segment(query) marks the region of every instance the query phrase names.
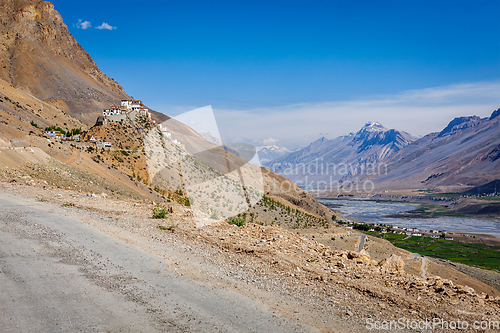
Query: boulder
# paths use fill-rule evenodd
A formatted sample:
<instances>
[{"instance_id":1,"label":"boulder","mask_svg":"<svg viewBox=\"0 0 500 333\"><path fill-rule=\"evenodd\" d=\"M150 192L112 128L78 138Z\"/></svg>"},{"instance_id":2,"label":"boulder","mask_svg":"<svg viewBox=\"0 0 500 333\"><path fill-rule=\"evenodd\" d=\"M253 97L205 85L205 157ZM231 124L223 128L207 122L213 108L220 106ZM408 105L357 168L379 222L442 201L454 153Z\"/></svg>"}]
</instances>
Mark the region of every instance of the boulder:
<instances>
[{"instance_id":1,"label":"boulder","mask_svg":"<svg viewBox=\"0 0 500 333\"><path fill-rule=\"evenodd\" d=\"M453 287L454 285L453 281L452 281L448 279L443 279L443 284L450 287Z\"/></svg>"},{"instance_id":2,"label":"boulder","mask_svg":"<svg viewBox=\"0 0 500 333\"><path fill-rule=\"evenodd\" d=\"M447 290L442 293L448 296L452 296L456 295L456 293L450 290Z\"/></svg>"},{"instance_id":3,"label":"boulder","mask_svg":"<svg viewBox=\"0 0 500 333\"><path fill-rule=\"evenodd\" d=\"M429 285L432 286L436 288L436 289L438 288L442 288L444 285L443 279L438 279L436 280Z\"/></svg>"},{"instance_id":4,"label":"boulder","mask_svg":"<svg viewBox=\"0 0 500 333\"><path fill-rule=\"evenodd\" d=\"M358 259L359 259L363 262L370 262L370 255L366 250L362 249L359 253Z\"/></svg>"},{"instance_id":5,"label":"boulder","mask_svg":"<svg viewBox=\"0 0 500 333\"><path fill-rule=\"evenodd\" d=\"M370 256L368 252L366 250L362 249L360 252L350 251L348 254L348 258L351 259L356 259L357 264L358 263L362 263L369 262L370 260Z\"/></svg>"},{"instance_id":6,"label":"boulder","mask_svg":"<svg viewBox=\"0 0 500 333\"><path fill-rule=\"evenodd\" d=\"M460 288L457 291L458 293L463 294L469 294L467 293L474 294L475 292L475 290L473 288L466 286L464 286Z\"/></svg>"},{"instance_id":7,"label":"boulder","mask_svg":"<svg viewBox=\"0 0 500 333\"><path fill-rule=\"evenodd\" d=\"M405 264L401 257L394 254L393 253L390 257L383 260L379 263L379 266L384 270L388 272L395 272L393 273L399 272L403 272Z\"/></svg>"}]
</instances>

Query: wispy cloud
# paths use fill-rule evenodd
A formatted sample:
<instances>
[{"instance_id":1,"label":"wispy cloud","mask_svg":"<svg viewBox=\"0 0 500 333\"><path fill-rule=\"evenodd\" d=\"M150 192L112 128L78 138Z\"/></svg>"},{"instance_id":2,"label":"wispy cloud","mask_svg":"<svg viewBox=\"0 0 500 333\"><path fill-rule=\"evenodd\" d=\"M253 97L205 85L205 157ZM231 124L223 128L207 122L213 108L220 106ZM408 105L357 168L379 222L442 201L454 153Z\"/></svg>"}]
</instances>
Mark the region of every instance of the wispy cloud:
<instances>
[{"instance_id":1,"label":"wispy cloud","mask_svg":"<svg viewBox=\"0 0 500 333\"><path fill-rule=\"evenodd\" d=\"M79 19L78 22L73 25L74 27L85 30L91 27L91 22L89 21L84 21L81 19Z\"/></svg>"},{"instance_id":2,"label":"wispy cloud","mask_svg":"<svg viewBox=\"0 0 500 333\"><path fill-rule=\"evenodd\" d=\"M394 128L408 132L414 135L422 135L442 130L454 117L472 115L489 116L492 111L500 107L500 82L477 82L406 91L394 95L378 96L355 100L300 104L268 108L259 108L246 110L214 109L223 141L228 142L237 139L257 145L271 137L279 141L281 145L291 148L302 147L327 134L331 138L357 131L368 121L377 121L389 128Z\"/></svg>"},{"instance_id":3,"label":"wispy cloud","mask_svg":"<svg viewBox=\"0 0 500 333\"><path fill-rule=\"evenodd\" d=\"M271 146L276 144L279 140L272 138L262 139L262 144L265 146Z\"/></svg>"},{"instance_id":4,"label":"wispy cloud","mask_svg":"<svg viewBox=\"0 0 500 333\"><path fill-rule=\"evenodd\" d=\"M116 30L116 27L112 26L105 22L104 21L101 25L96 27L96 29L103 30Z\"/></svg>"}]
</instances>

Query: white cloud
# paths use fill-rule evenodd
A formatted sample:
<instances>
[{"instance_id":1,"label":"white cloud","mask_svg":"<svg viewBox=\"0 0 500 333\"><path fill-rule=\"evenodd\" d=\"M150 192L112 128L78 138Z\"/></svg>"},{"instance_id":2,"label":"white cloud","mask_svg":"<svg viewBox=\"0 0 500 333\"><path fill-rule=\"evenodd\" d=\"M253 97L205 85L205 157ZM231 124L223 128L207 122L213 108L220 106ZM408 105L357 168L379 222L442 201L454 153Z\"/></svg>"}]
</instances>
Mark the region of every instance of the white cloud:
<instances>
[{"instance_id":1,"label":"white cloud","mask_svg":"<svg viewBox=\"0 0 500 333\"><path fill-rule=\"evenodd\" d=\"M96 27L96 29L103 30L114 30L117 28L115 27L114 27L105 22L103 22L100 26Z\"/></svg>"},{"instance_id":2,"label":"white cloud","mask_svg":"<svg viewBox=\"0 0 500 333\"><path fill-rule=\"evenodd\" d=\"M91 27L91 22L87 21L82 21L82 19L79 19L78 22L73 25L74 27L85 30Z\"/></svg>"},{"instance_id":3,"label":"white cloud","mask_svg":"<svg viewBox=\"0 0 500 333\"><path fill-rule=\"evenodd\" d=\"M441 131L453 118L460 116L477 115L484 118L500 107L500 82L478 82L406 91L394 95L378 96L356 100L315 103L307 103L269 108L260 108L245 110L214 109L217 121L223 141L228 142L237 137L244 142L264 142L271 136L282 145L291 148L303 147L323 136L322 134L329 133L328 139L358 131L368 121L378 121L388 128L394 128L408 132L414 135L423 135L433 132Z\"/></svg>"},{"instance_id":4,"label":"white cloud","mask_svg":"<svg viewBox=\"0 0 500 333\"><path fill-rule=\"evenodd\" d=\"M262 142L264 146L271 146L276 144L279 140L272 138L266 138L268 139L263 139Z\"/></svg>"}]
</instances>

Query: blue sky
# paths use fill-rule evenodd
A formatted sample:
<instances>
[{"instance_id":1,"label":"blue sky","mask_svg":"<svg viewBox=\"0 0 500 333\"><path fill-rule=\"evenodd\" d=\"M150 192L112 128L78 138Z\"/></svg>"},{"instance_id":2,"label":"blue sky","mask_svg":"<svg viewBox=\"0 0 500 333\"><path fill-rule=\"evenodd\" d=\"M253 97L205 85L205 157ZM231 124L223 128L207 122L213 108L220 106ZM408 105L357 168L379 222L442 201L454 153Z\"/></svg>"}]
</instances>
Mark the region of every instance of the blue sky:
<instances>
[{"instance_id":1,"label":"blue sky","mask_svg":"<svg viewBox=\"0 0 500 333\"><path fill-rule=\"evenodd\" d=\"M410 1L235 1L81 1L53 0L55 7L61 14L70 31L105 73L117 80L129 94L141 99L150 107L171 115L212 104L225 139L261 143L276 143L291 147L302 146L324 135L333 137L355 131L367 121L380 121L387 127L398 127L418 136L443 128L452 117L471 114L485 116L500 106L500 97L496 89L500 79L500 1ZM429 98L429 104L420 99L449 89L446 100ZM415 123L415 113L432 118ZM381 101L392 101L392 108L380 106Z\"/></svg>"}]
</instances>

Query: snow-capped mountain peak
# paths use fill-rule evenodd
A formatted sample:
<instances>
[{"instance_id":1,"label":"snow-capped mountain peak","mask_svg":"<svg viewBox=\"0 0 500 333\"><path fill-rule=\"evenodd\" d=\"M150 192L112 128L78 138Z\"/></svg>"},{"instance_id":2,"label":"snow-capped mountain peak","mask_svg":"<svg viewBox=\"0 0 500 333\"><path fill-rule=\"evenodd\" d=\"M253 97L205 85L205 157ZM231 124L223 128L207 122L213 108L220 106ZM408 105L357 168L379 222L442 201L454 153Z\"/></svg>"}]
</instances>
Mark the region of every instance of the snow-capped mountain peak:
<instances>
[{"instance_id":1,"label":"snow-capped mountain peak","mask_svg":"<svg viewBox=\"0 0 500 333\"><path fill-rule=\"evenodd\" d=\"M288 154L292 151L284 147L280 147L275 145L270 145L268 146L264 146L256 147L261 163L264 162L268 162Z\"/></svg>"},{"instance_id":2,"label":"snow-capped mountain peak","mask_svg":"<svg viewBox=\"0 0 500 333\"><path fill-rule=\"evenodd\" d=\"M378 122L368 122L361 128L360 132L363 131L368 131L373 132L377 131L377 132L381 131L385 131L387 130L383 125Z\"/></svg>"}]
</instances>

